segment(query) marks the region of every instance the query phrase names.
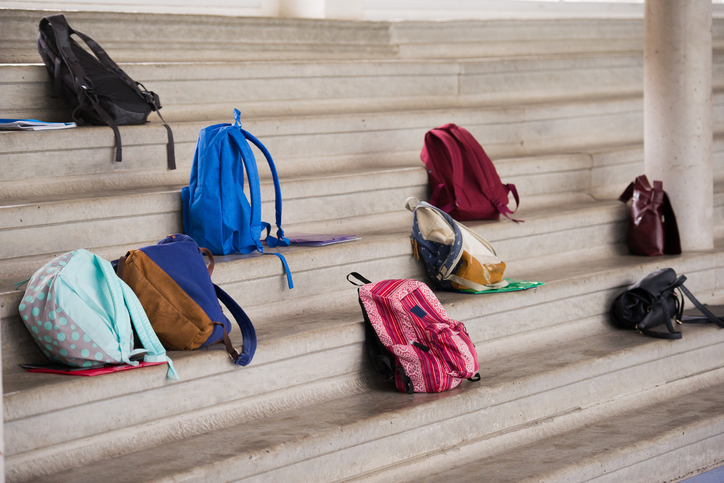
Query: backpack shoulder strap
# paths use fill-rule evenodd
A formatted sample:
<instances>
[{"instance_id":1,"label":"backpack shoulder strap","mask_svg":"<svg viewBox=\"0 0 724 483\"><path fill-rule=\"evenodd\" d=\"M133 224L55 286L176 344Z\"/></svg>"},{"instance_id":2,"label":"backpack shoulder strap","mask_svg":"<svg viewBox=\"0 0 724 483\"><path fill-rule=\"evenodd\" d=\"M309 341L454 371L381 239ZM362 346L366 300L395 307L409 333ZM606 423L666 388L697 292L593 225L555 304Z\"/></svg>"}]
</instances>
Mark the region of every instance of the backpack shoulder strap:
<instances>
[{"instance_id":1,"label":"backpack shoulder strap","mask_svg":"<svg viewBox=\"0 0 724 483\"><path fill-rule=\"evenodd\" d=\"M245 138L253 143L264 155L268 163L272 175L275 192L275 220L277 229L276 233L276 237L269 236L270 226L267 230L267 235L266 239L268 246L272 247L281 246L290 246L290 240L284 236L283 230L281 226L282 220L282 200L279 180L276 168L272 158L269 152L261 142L249 132L241 128L239 111L235 109L234 114L236 121L239 125L241 131Z\"/></svg>"},{"instance_id":2,"label":"backpack shoulder strap","mask_svg":"<svg viewBox=\"0 0 724 483\"><path fill-rule=\"evenodd\" d=\"M166 352L156 335L142 306L136 295L125 282L118 277L112 267L111 263L92 255L97 258L103 275L108 284L117 314L122 310L127 310L140 341L147 352L143 359L148 362L166 362L168 366L167 377L177 380L179 379L171 360L166 356ZM129 359L132 353L125 354L127 344L121 339L124 362L133 365L137 364ZM115 332L119 332L118 326ZM119 333L123 337L125 336Z\"/></svg>"},{"instance_id":3,"label":"backpack shoulder strap","mask_svg":"<svg viewBox=\"0 0 724 483\"><path fill-rule=\"evenodd\" d=\"M255 353L257 342L256 333L252 323L241 307L221 288L214 284L214 288L218 299L227 307L236 321L242 334L243 346L240 355L232 346L227 334L224 330L224 342L227 347L227 352L231 346L233 352L229 352L235 363L242 366L248 365L251 361Z\"/></svg>"},{"instance_id":4,"label":"backpack shoulder strap","mask_svg":"<svg viewBox=\"0 0 724 483\"><path fill-rule=\"evenodd\" d=\"M267 231L265 240L268 246L272 248L279 247L285 247L290 245L290 240L284 236L284 232L281 226L282 221L282 199L280 185L277 171L271 155L265 146L255 137L250 133L241 127L240 116L240 111L236 108L234 111L235 124L246 140L251 141L263 154L268 163L272 175L275 192L275 207L276 237L270 235L271 227L270 223L261 222L260 226ZM293 289L293 283L290 270L287 262L284 256L279 253L269 253L280 258L283 265L287 279L289 289ZM254 167L257 183L257 188L259 186L258 175L258 169L255 163ZM237 140L241 144L245 144L240 142Z\"/></svg>"},{"instance_id":5,"label":"backpack shoulder strap","mask_svg":"<svg viewBox=\"0 0 724 483\"><path fill-rule=\"evenodd\" d=\"M449 203L439 208L446 212L452 211L459 204L458 200L459 196L464 196L464 178L465 174L464 170L461 150L457 142L445 129L448 125L443 126L443 127L431 130L425 135L425 143L423 153L423 161L426 165L428 171L440 172L439 166L435 166L434 159L441 159L445 157L450 158L450 166L452 174L452 187L442 183L434 187L430 200L431 205L439 206L439 197L443 190L448 192ZM435 143L434 139L438 139L442 145Z\"/></svg>"},{"instance_id":6,"label":"backpack shoulder strap","mask_svg":"<svg viewBox=\"0 0 724 483\"><path fill-rule=\"evenodd\" d=\"M161 105L159 96L153 92L148 91L142 84L131 79L111 58L99 44L86 34L69 27L70 33L74 33L85 42L101 63L103 65L111 71L140 97L147 102L152 110L157 113L163 124L167 132L167 158L168 168L172 170L176 169L174 145L173 134L171 129L163 118L160 113Z\"/></svg>"},{"instance_id":7,"label":"backpack shoulder strap","mask_svg":"<svg viewBox=\"0 0 724 483\"><path fill-rule=\"evenodd\" d=\"M258 172L255 159L253 153L241 131L239 126L234 125L226 131L230 138L239 151L240 156L245 168L250 192L250 197L251 217L250 222L252 239L255 244L254 249L260 252L264 252L259 237L262 229L261 218L261 209L260 186ZM233 187L238 190L243 189L239 186ZM223 184L223 176L221 181ZM250 251L245 252L250 254Z\"/></svg>"},{"instance_id":8,"label":"backpack shoulder strap","mask_svg":"<svg viewBox=\"0 0 724 483\"><path fill-rule=\"evenodd\" d=\"M521 222L522 220L511 219L509 215L514 213L519 207L519 199L516 187L513 184L503 185L494 167L485 174L480 164L487 163L493 166L492 162L478 142L468 131L453 124L448 126L447 130L452 137L462 144L464 149L477 159L480 162L473 162L469 164L475 174L476 179L481 190L485 197L493 204L500 214L516 222ZM499 184L506 189L506 202L502 203L495 195L492 184ZM516 210L512 212L507 206L507 193L512 191L516 202ZM487 179L490 177L494 179Z\"/></svg>"},{"instance_id":9,"label":"backpack shoulder strap","mask_svg":"<svg viewBox=\"0 0 724 483\"><path fill-rule=\"evenodd\" d=\"M707 321L715 324L720 327L724 328L724 320L717 317L704 305L700 303L692 293L682 284L679 288L680 288L687 297L695 306L706 317ZM694 322L699 322L695 320Z\"/></svg>"},{"instance_id":10,"label":"backpack shoulder strap","mask_svg":"<svg viewBox=\"0 0 724 483\"><path fill-rule=\"evenodd\" d=\"M115 161L119 163L122 159L122 146L120 133L116 123L98 103L93 93L88 91L87 80L86 74L76 56L72 51L70 33L77 33L68 24L63 14L52 15L41 20L41 29L45 22L50 25L54 34L57 48L59 53L72 75L74 83L74 90L78 98L78 107L73 113L73 119L77 120L76 112L83 105L85 100L89 101L96 112L107 125L113 130L116 142L116 154Z\"/></svg>"},{"instance_id":11,"label":"backpack shoulder strap","mask_svg":"<svg viewBox=\"0 0 724 483\"><path fill-rule=\"evenodd\" d=\"M168 356L151 325L149 320L141 304L133 290L124 282L120 279L118 279L122 288L126 305L130 314L136 333L147 352L144 356L144 361L149 362L164 362L168 364L167 377L174 380L180 380L172 361Z\"/></svg>"}]
</instances>

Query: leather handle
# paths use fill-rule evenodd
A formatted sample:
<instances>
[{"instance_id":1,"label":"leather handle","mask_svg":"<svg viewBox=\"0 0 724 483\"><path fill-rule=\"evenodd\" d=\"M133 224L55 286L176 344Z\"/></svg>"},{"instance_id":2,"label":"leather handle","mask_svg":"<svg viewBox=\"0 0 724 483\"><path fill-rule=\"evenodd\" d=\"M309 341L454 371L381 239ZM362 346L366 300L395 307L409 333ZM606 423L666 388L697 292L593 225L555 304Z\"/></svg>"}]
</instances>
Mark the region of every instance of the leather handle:
<instances>
[{"instance_id":1,"label":"leather handle","mask_svg":"<svg viewBox=\"0 0 724 483\"><path fill-rule=\"evenodd\" d=\"M231 358L235 361L239 358L240 354L233 345L227 332L225 328L222 323L216 322L212 322L213 325L221 326L223 333L223 337L222 341L227 351Z\"/></svg>"},{"instance_id":2,"label":"leather handle","mask_svg":"<svg viewBox=\"0 0 724 483\"><path fill-rule=\"evenodd\" d=\"M117 276L121 279L123 279L124 272L125 268L125 264L128 253L127 254L119 258L118 263L116 268L116 272Z\"/></svg>"},{"instance_id":3,"label":"leather handle","mask_svg":"<svg viewBox=\"0 0 724 483\"><path fill-rule=\"evenodd\" d=\"M213 255L210 251L210 250L204 247L200 247L200 251L204 254L208 256L209 260L209 264L207 267L210 277L213 273L215 263ZM120 266L120 262L119 260L119 264Z\"/></svg>"}]
</instances>

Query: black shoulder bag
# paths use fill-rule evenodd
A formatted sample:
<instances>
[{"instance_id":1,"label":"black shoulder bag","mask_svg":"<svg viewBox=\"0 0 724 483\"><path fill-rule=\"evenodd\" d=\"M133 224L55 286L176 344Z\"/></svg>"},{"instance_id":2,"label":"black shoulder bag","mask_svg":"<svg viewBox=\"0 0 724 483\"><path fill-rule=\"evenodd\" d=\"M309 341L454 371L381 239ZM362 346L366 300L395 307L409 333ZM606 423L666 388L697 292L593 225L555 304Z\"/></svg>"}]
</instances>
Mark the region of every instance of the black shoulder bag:
<instances>
[{"instance_id":1,"label":"black shoulder bag","mask_svg":"<svg viewBox=\"0 0 724 483\"><path fill-rule=\"evenodd\" d=\"M682 334L675 329L671 319L675 319L677 323L713 323L724 329L724 320L717 317L704 305L699 302L683 284L686 280L685 276L677 276L673 268L665 268L651 273L616 298L612 308L613 320L617 326L626 329L636 330L651 337L666 339L682 339ZM703 315L702 317L682 317L684 309L684 294L690 300ZM657 331L651 329L665 324L669 332Z\"/></svg>"}]
</instances>

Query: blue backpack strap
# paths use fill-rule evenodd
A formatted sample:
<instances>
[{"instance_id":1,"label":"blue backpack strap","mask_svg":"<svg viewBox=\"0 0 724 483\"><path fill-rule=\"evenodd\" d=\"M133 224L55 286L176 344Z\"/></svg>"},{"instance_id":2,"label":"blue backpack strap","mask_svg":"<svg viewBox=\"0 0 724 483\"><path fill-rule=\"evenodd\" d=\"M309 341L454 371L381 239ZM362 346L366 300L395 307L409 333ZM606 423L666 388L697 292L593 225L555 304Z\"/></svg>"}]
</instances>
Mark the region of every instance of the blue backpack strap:
<instances>
[{"instance_id":1,"label":"blue backpack strap","mask_svg":"<svg viewBox=\"0 0 724 483\"><path fill-rule=\"evenodd\" d=\"M261 142L246 130L240 129L244 137L253 143L264 155L269 165L273 179L275 191L275 200L276 224L277 228L276 237L269 236L270 230L270 226L267 230L267 245L271 247L282 246L290 246L290 240L284 236L283 230L281 226L282 218L282 202L281 191L277 172L272 158L269 152ZM235 110L234 115L238 123L239 111Z\"/></svg>"},{"instance_id":2,"label":"blue backpack strap","mask_svg":"<svg viewBox=\"0 0 724 483\"><path fill-rule=\"evenodd\" d=\"M234 142L239 149L244 166L246 170L250 193L251 216L250 223L251 233L252 239L256 245L256 250L262 253L263 249L259 238L262 232L260 186L257 168L253 153L242 133L241 127L235 124L233 128L228 130L229 136ZM251 252L242 250L242 254ZM235 116L239 112L235 109ZM244 196L242 192L238 196ZM238 187L239 191L242 188Z\"/></svg>"},{"instance_id":3,"label":"blue backpack strap","mask_svg":"<svg viewBox=\"0 0 724 483\"><path fill-rule=\"evenodd\" d=\"M235 351L236 356L234 362L239 365L244 366L248 365L251 361L254 355L256 349L257 341L256 333L252 323L241 307L224 291L214 283L214 288L218 299L226 306L233 316L237 323L242 333L243 345L241 354ZM230 345L230 341L224 341Z\"/></svg>"},{"instance_id":4,"label":"blue backpack strap","mask_svg":"<svg viewBox=\"0 0 724 483\"><path fill-rule=\"evenodd\" d=\"M234 113L235 123L234 127L238 127L245 139L251 141L264 155L269 165L272 174L275 190L275 198L276 224L277 228L276 237L270 236L271 228L271 224L260 221L259 230L252 233L261 233L261 229L267 231L266 239L267 245L272 248L279 246L290 246L290 240L284 236L283 230L281 226L282 210L282 204L281 191L277 172L272 158L269 152L263 144L250 133L241 127L239 110L235 108ZM289 289L293 289L293 283L290 270L287 262L284 256L278 253L270 253L276 256L282 261L287 279ZM243 154L243 145L251 154L251 151L247 144L235 138ZM258 176L258 172L254 164L254 173L256 177L256 186L259 187ZM256 213L252 205L252 214ZM248 174L252 173L247 168ZM252 226L253 231L256 225ZM261 206L259 201L259 211ZM260 253L264 250L259 249ZM253 152L251 155L253 160Z\"/></svg>"}]
</instances>

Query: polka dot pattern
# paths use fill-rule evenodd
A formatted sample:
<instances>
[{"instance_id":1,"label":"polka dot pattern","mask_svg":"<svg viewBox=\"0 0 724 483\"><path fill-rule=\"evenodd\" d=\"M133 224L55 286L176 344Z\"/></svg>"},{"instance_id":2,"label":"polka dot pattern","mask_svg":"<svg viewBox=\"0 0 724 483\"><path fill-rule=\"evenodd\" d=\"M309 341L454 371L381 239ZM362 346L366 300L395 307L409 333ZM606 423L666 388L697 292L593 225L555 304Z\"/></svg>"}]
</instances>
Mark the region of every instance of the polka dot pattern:
<instances>
[{"instance_id":1,"label":"polka dot pattern","mask_svg":"<svg viewBox=\"0 0 724 483\"><path fill-rule=\"evenodd\" d=\"M34 339L47 358L77 367L92 367L108 362L118 362L115 356L107 353L93 341L91 336L82 329L82 325L73 320L66 310L58 305L54 282L76 252L69 252L51 261L33 275L30 280L23 301L18 307L22 318L32 334ZM85 325L94 321L81 320Z\"/></svg>"}]
</instances>

